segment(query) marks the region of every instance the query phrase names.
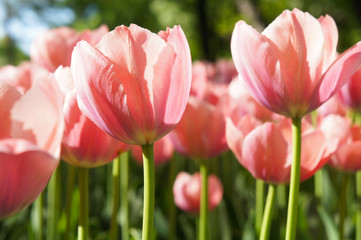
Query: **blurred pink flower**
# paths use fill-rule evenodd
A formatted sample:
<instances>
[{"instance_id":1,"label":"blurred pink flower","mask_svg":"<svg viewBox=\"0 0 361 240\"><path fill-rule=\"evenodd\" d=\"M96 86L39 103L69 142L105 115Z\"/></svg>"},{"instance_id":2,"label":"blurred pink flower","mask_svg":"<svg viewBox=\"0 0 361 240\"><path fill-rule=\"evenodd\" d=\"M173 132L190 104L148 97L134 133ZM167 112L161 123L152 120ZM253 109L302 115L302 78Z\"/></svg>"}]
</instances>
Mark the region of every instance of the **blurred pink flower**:
<instances>
[{"instance_id":1,"label":"blurred pink flower","mask_svg":"<svg viewBox=\"0 0 361 240\"><path fill-rule=\"evenodd\" d=\"M49 74L39 74L32 82L31 86L23 93L13 86L3 80L0 80L0 113L1 119L0 140L0 219L5 218L14 214L29 205L43 190L47 184L49 179L59 162L60 147L64 126L62 108L63 101L61 93L54 79Z\"/></svg>"},{"instance_id":2,"label":"blurred pink flower","mask_svg":"<svg viewBox=\"0 0 361 240\"><path fill-rule=\"evenodd\" d=\"M79 106L83 113L93 121L96 125L115 138L126 143L140 145L152 143L164 136L175 127L184 112L189 94L191 82L191 60L189 47L185 36L180 26L176 26L172 29L155 34L132 23L129 27L121 26L106 34L94 48L85 41L79 42L73 52L71 66L76 87Z\"/></svg>"},{"instance_id":3,"label":"blurred pink flower","mask_svg":"<svg viewBox=\"0 0 361 240\"><path fill-rule=\"evenodd\" d=\"M62 151L61 153L62 159L72 165L79 167L97 167L105 164L111 161L120 153L128 150L130 146L113 138L99 128L81 112L77 104L76 93L72 76L71 69L68 67L64 68L60 67L55 71L55 77L65 96L63 109L65 122L64 136L62 142Z\"/></svg>"},{"instance_id":4,"label":"blurred pink flower","mask_svg":"<svg viewBox=\"0 0 361 240\"><path fill-rule=\"evenodd\" d=\"M320 128L324 131L326 136L329 140L337 143L337 150L331 157L329 164L333 167L342 171L349 172L355 172L361 169L361 130L360 126L351 123L350 119L337 115L329 115L323 119L320 123Z\"/></svg>"},{"instance_id":5,"label":"blurred pink flower","mask_svg":"<svg viewBox=\"0 0 361 240\"><path fill-rule=\"evenodd\" d=\"M337 57L336 47L338 39L338 32L334 20L328 15L316 19L308 13L295 9L291 11L285 9L261 34L242 20L237 23L233 32L231 43L231 49L234 62L240 76L246 84L248 90L255 99L272 111L292 118L301 117L319 107L338 91L351 75L357 70L361 63L361 43L358 43Z\"/></svg>"},{"instance_id":6,"label":"blurred pink flower","mask_svg":"<svg viewBox=\"0 0 361 240\"><path fill-rule=\"evenodd\" d=\"M173 145L168 135L166 135L160 139L155 142L154 143L154 162L156 166L170 160L173 155L174 149ZM142 151L141 147L137 145L132 145L131 150L132 155L135 161L140 164L142 165L143 164L143 160Z\"/></svg>"},{"instance_id":7,"label":"blurred pink flower","mask_svg":"<svg viewBox=\"0 0 361 240\"><path fill-rule=\"evenodd\" d=\"M248 116L235 123L229 118L227 119L226 130L227 143L239 162L243 166L256 178L271 183L280 184L289 182L291 166L292 144L292 127L291 120L283 117L279 119L277 123L273 123L269 122L262 124L250 116ZM301 166L301 181L310 177L328 161L331 155L335 151L336 147L334 142L328 140L323 132L318 129L313 129L306 121L302 121L302 128Z\"/></svg>"},{"instance_id":8,"label":"blurred pink flower","mask_svg":"<svg viewBox=\"0 0 361 240\"><path fill-rule=\"evenodd\" d=\"M184 211L199 214L200 207L201 177L199 173L191 175L185 172L180 172L177 176L174 183L173 188L174 200L176 205ZM209 175L208 178L208 209L211 210L218 206L222 199L223 195L223 188L222 184L216 175Z\"/></svg>"},{"instance_id":9,"label":"blurred pink flower","mask_svg":"<svg viewBox=\"0 0 361 240\"><path fill-rule=\"evenodd\" d=\"M30 52L31 60L36 63L44 67L50 71L50 72L54 72L59 66L70 66L72 51L78 41L84 40L88 42L93 46L99 41L104 34L108 32L108 29L106 25L102 25L97 29L93 31L87 30L82 31L84 32L79 33L73 29L68 27L61 27L53 29L46 31L39 35L37 39L33 43L31 47Z\"/></svg>"},{"instance_id":10,"label":"blurred pink flower","mask_svg":"<svg viewBox=\"0 0 361 240\"><path fill-rule=\"evenodd\" d=\"M340 92L341 98L346 105L351 108L357 111L361 111L361 68L359 68L355 73L355 74L350 77L351 78L347 80L346 84L342 87Z\"/></svg>"}]
</instances>

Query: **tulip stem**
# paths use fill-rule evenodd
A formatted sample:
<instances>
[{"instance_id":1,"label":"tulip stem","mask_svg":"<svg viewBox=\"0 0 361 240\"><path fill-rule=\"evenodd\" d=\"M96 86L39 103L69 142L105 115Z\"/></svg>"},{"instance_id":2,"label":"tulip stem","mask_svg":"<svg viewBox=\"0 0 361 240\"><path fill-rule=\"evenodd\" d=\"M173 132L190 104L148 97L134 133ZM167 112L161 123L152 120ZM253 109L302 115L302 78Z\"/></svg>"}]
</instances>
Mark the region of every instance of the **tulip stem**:
<instances>
[{"instance_id":1,"label":"tulip stem","mask_svg":"<svg viewBox=\"0 0 361 240\"><path fill-rule=\"evenodd\" d=\"M60 199L60 195L61 169L61 165L60 163L54 172L49 182L47 192L47 228L46 239L48 239L57 240L59 235L58 230L57 224L59 219L59 213L60 205L59 203Z\"/></svg>"},{"instance_id":2,"label":"tulip stem","mask_svg":"<svg viewBox=\"0 0 361 240\"><path fill-rule=\"evenodd\" d=\"M112 188L113 202L113 206L110 225L110 231L109 235L111 240L114 240L118 238L118 227L117 218L119 210L120 200L120 155L113 160L112 165Z\"/></svg>"},{"instance_id":3,"label":"tulip stem","mask_svg":"<svg viewBox=\"0 0 361 240\"><path fill-rule=\"evenodd\" d=\"M199 240L206 240L207 238L207 233L208 203L208 174L207 163L205 160L201 160L200 163L201 184L201 195L200 206L199 235Z\"/></svg>"},{"instance_id":4,"label":"tulip stem","mask_svg":"<svg viewBox=\"0 0 361 240\"><path fill-rule=\"evenodd\" d=\"M344 240L344 226L346 211L346 196L349 179L349 175L347 173L343 175L342 183L340 196L339 203L339 238L340 240Z\"/></svg>"},{"instance_id":5,"label":"tulip stem","mask_svg":"<svg viewBox=\"0 0 361 240\"><path fill-rule=\"evenodd\" d=\"M121 225L122 239L125 240L129 240L129 208L128 197L129 175L129 153L128 151L123 153L120 156L120 165L121 165L120 169L121 173L120 174L121 202Z\"/></svg>"},{"instance_id":6,"label":"tulip stem","mask_svg":"<svg viewBox=\"0 0 361 240\"><path fill-rule=\"evenodd\" d=\"M268 191L266 203L263 217L261 231L260 236L260 240L268 240L269 238L272 220L273 211L275 203L276 190L276 186L272 184L270 184L268 188Z\"/></svg>"},{"instance_id":7,"label":"tulip stem","mask_svg":"<svg viewBox=\"0 0 361 240\"><path fill-rule=\"evenodd\" d=\"M78 236L78 240L88 240L88 225L89 219L88 221L89 210L88 205L89 183L89 172L88 168L84 168L80 167L79 170L78 174L79 193L80 198L79 211L79 217Z\"/></svg>"},{"instance_id":8,"label":"tulip stem","mask_svg":"<svg viewBox=\"0 0 361 240\"><path fill-rule=\"evenodd\" d=\"M74 190L74 186L76 182L76 172L77 168L69 164L68 165L68 174L66 192L65 212L66 218L66 226L65 239L72 239L71 234L71 227L72 209L72 202Z\"/></svg>"},{"instance_id":9,"label":"tulip stem","mask_svg":"<svg viewBox=\"0 0 361 240\"><path fill-rule=\"evenodd\" d=\"M286 240L291 240L295 239L296 235L297 222L298 214L298 200L300 181L300 175L301 153L301 117L297 117L292 119L292 162L290 184L289 197L287 218L286 235Z\"/></svg>"},{"instance_id":10,"label":"tulip stem","mask_svg":"<svg viewBox=\"0 0 361 240\"><path fill-rule=\"evenodd\" d=\"M145 144L147 145L142 145L143 157L144 183L143 216L142 240L152 240L153 238L154 205L155 197L155 170L154 161L153 144Z\"/></svg>"},{"instance_id":11,"label":"tulip stem","mask_svg":"<svg viewBox=\"0 0 361 240\"><path fill-rule=\"evenodd\" d=\"M41 193L35 201L34 205L33 205L35 210L34 211L34 217L35 221L33 221L33 226L34 235L35 239L40 240L44 239L43 238L43 193Z\"/></svg>"},{"instance_id":12,"label":"tulip stem","mask_svg":"<svg viewBox=\"0 0 361 240\"><path fill-rule=\"evenodd\" d=\"M263 212L264 202L264 183L262 180L256 179L256 187L255 206L255 226L257 234L258 237L261 229Z\"/></svg>"},{"instance_id":13,"label":"tulip stem","mask_svg":"<svg viewBox=\"0 0 361 240\"><path fill-rule=\"evenodd\" d=\"M358 205L358 208L356 218L356 240L361 240L361 171L358 171L356 174L356 193Z\"/></svg>"}]
</instances>

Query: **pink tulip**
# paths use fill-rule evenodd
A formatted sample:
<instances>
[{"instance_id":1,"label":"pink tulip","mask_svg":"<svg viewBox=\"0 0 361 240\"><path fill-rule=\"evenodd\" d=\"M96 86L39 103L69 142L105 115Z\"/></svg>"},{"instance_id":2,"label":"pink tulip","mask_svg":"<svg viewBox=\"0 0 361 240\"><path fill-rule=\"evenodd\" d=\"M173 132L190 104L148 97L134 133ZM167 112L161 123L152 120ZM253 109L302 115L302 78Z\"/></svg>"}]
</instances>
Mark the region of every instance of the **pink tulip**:
<instances>
[{"instance_id":1,"label":"pink tulip","mask_svg":"<svg viewBox=\"0 0 361 240\"><path fill-rule=\"evenodd\" d=\"M227 119L226 130L227 143L241 164L256 178L273 184L289 183L291 166L292 138L291 129L292 125L290 120L282 117L277 124L268 122L260 125L260 123L248 116L235 123L229 118ZM307 122L303 121L302 130L301 167L301 181L310 177L328 161L331 155L335 150L335 146L334 142L328 141L325 135L321 130L313 129Z\"/></svg>"},{"instance_id":2,"label":"pink tulip","mask_svg":"<svg viewBox=\"0 0 361 240\"><path fill-rule=\"evenodd\" d=\"M341 89L340 94L341 94L341 98L346 105L353 109L357 111L361 111L361 68L359 68L351 77Z\"/></svg>"},{"instance_id":3,"label":"pink tulip","mask_svg":"<svg viewBox=\"0 0 361 240\"><path fill-rule=\"evenodd\" d=\"M95 45L108 30L107 26L103 25L94 31L86 30L80 33L76 32L74 29L67 27L63 27L52 29L41 34L33 43L31 47L30 52L31 60L36 63L44 67L53 73L59 66L70 66L71 56L73 49L78 41L83 40L89 42L92 46Z\"/></svg>"},{"instance_id":4,"label":"pink tulip","mask_svg":"<svg viewBox=\"0 0 361 240\"><path fill-rule=\"evenodd\" d=\"M42 192L53 172L59 163L60 145L64 128L62 109L63 99L54 79L46 74L41 74L34 79L32 85L24 94L15 87L10 85L6 81L0 80L0 112L1 118L0 141L0 219L13 215L31 203Z\"/></svg>"},{"instance_id":5,"label":"pink tulip","mask_svg":"<svg viewBox=\"0 0 361 240\"><path fill-rule=\"evenodd\" d=\"M172 130L179 121L185 109L190 90L191 78L191 60L189 46L180 25L162 32L157 35L132 23L129 28L121 26L106 34L94 48L84 41L78 43L73 53L71 66L78 96L78 104L83 113L88 117L99 127L110 135L119 140L131 144L142 145L154 142Z\"/></svg>"},{"instance_id":6,"label":"pink tulip","mask_svg":"<svg viewBox=\"0 0 361 240\"><path fill-rule=\"evenodd\" d=\"M335 114L343 116L346 116L347 111L347 107L342 99L340 92L340 90L338 93L333 96L326 102L320 107L317 110L319 116L323 116L324 117L328 115Z\"/></svg>"},{"instance_id":7,"label":"pink tulip","mask_svg":"<svg viewBox=\"0 0 361 240\"><path fill-rule=\"evenodd\" d=\"M351 121L345 117L337 115L329 115L322 120L320 124L320 128L325 132L328 139L332 140L337 143L337 150L332 156L329 163L331 166L342 171L349 172L355 172L361 169L361 130L360 126L351 123Z\"/></svg>"},{"instance_id":8,"label":"pink tulip","mask_svg":"<svg viewBox=\"0 0 361 240\"><path fill-rule=\"evenodd\" d=\"M170 134L170 136L174 145L175 149L178 153L192 157L196 159L206 159L214 157L222 153L228 149L225 137L225 124L224 115L222 111L224 105L222 104L215 106L203 100L190 96L187 107L181 120L175 129Z\"/></svg>"},{"instance_id":9,"label":"pink tulip","mask_svg":"<svg viewBox=\"0 0 361 240\"><path fill-rule=\"evenodd\" d=\"M174 149L173 145L168 135L167 135L162 138L154 142L154 162L156 166L166 162L166 161L170 160L173 155ZM132 155L134 160L138 163L142 165L143 163L143 158L142 151L141 147L136 145L132 145L131 150Z\"/></svg>"},{"instance_id":10,"label":"pink tulip","mask_svg":"<svg viewBox=\"0 0 361 240\"><path fill-rule=\"evenodd\" d=\"M175 204L184 211L198 214L200 209L200 205L201 177L199 173L191 175L185 172L180 172L177 176L173 186L173 191ZM210 175L208 178L208 209L211 210L218 206L222 199L223 193L223 189L222 184L218 178L218 177L214 175Z\"/></svg>"},{"instance_id":11,"label":"pink tulip","mask_svg":"<svg viewBox=\"0 0 361 240\"><path fill-rule=\"evenodd\" d=\"M355 45L335 59L337 54L336 49L338 38L337 28L333 19L327 15L318 19L297 9L292 11L286 10L271 23L261 34L243 21L237 23L233 32L231 43L232 56L238 72L253 97L270 110L292 118L301 117L319 107L338 91L351 75L357 70L361 63L361 42Z\"/></svg>"},{"instance_id":12,"label":"pink tulip","mask_svg":"<svg viewBox=\"0 0 361 240\"><path fill-rule=\"evenodd\" d=\"M55 75L56 79L62 90L65 96L63 111L64 113L65 125L64 134L62 142L62 159L72 165L79 167L84 167L88 168L101 166L113 160L119 152L127 151L130 146L113 138L100 129L81 112L77 104L75 88L70 68L63 68L61 67L56 70Z\"/></svg>"},{"instance_id":13,"label":"pink tulip","mask_svg":"<svg viewBox=\"0 0 361 240\"><path fill-rule=\"evenodd\" d=\"M0 68L0 81L3 80L7 82L9 84L17 88L17 90L21 92L23 94L27 91L29 90L33 83L33 81L36 77L36 75L41 74L46 74L48 71L38 65L35 64L30 62L24 62L17 66L8 65Z\"/></svg>"}]
</instances>

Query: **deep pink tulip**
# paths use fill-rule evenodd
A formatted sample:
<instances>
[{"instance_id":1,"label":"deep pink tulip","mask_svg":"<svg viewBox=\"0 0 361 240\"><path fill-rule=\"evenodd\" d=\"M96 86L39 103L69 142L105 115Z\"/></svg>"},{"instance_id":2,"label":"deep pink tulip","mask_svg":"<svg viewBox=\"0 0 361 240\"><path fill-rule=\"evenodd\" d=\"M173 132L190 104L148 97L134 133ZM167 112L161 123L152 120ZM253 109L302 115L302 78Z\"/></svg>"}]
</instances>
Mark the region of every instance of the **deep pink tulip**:
<instances>
[{"instance_id":1,"label":"deep pink tulip","mask_svg":"<svg viewBox=\"0 0 361 240\"><path fill-rule=\"evenodd\" d=\"M156 166L160 164L164 163L170 160L173 155L174 149L173 145L168 135L167 135L162 138L154 142L154 163ZM141 147L136 145L132 145L131 150L132 155L135 161L140 164L142 165L143 163L143 158L142 151Z\"/></svg>"},{"instance_id":2,"label":"deep pink tulip","mask_svg":"<svg viewBox=\"0 0 361 240\"><path fill-rule=\"evenodd\" d=\"M75 89L71 71L68 67L64 68L60 67L55 71L55 77L63 92L65 97L63 110L64 114L65 125L64 134L62 142L62 150L61 155L63 160L74 166L88 168L101 166L111 161L121 152L127 151L130 146L111 137L99 128L81 112L77 104Z\"/></svg>"},{"instance_id":3,"label":"deep pink tulip","mask_svg":"<svg viewBox=\"0 0 361 240\"><path fill-rule=\"evenodd\" d=\"M55 80L46 74L42 74L37 76L27 91L24 94L15 87L10 85L6 81L0 80L0 114L1 118L0 143L0 219L13 215L31 203L43 190L52 174L59 162L60 147L64 126L62 110L63 99Z\"/></svg>"},{"instance_id":4,"label":"deep pink tulip","mask_svg":"<svg viewBox=\"0 0 361 240\"><path fill-rule=\"evenodd\" d=\"M291 129L292 125L290 120L285 118L280 118L277 124L269 122L259 125L260 123L248 116L235 123L229 118L227 119L226 130L227 142L230 148L237 158L240 163L256 178L267 182L276 184L289 183L290 173L291 168L292 138ZM324 133L320 130L313 130L308 123L303 121L301 156L301 181L310 177L328 161L336 146L333 142L328 141Z\"/></svg>"},{"instance_id":5,"label":"deep pink tulip","mask_svg":"<svg viewBox=\"0 0 361 240\"><path fill-rule=\"evenodd\" d=\"M172 130L179 121L185 109L189 94L191 82L191 60L189 47L185 36L180 26L176 26L172 29L155 34L132 23L129 27L121 26L106 34L94 48L84 41L78 43L73 53L71 66L78 96L78 103L80 108L93 122L110 135L121 141L131 144L142 145L154 142Z\"/></svg>"},{"instance_id":6,"label":"deep pink tulip","mask_svg":"<svg viewBox=\"0 0 361 240\"><path fill-rule=\"evenodd\" d=\"M68 27L61 27L49 30L39 35L39 36L33 43L31 47L30 52L31 60L36 63L44 67L53 73L59 66L70 66L72 51L78 41L83 40L89 42L93 46L99 41L104 34L108 32L107 26L103 25L97 29L93 31L87 30L82 31L84 32L79 33L73 29Z\"/></svg>"},{"instance_id":7,"label":"deep pink tulip","mask_svg":"<svg viewBox=\"0 0 361 240\"><path fill-rule=\"evenodd\" d=\"M173 188L174 200L176 205L184 211L198 214L200 209L201 185L201 177L199 173L191 175L185 172L180 172L177 176L174 183ZM223 195L223 188L222 184L216 175L209 175L208 178L208 209L211 210L218 206L222 199Z\"/></svg>"},{"instance_id":8,"label":"deep pink tulip","mask_svg":"<svg viewBox=\"0 0 361 240\"><path fill-rule=\"evenodd\" d=\"M318 108L340 89L347 80L358 68L361 62L361 42L355 45L334 60L337 54L336 49L338 38L337 28L333 19L327 15L318 19L295 8L293 11L284 10L261 34L242 20L237 23L233 32L231 43L231 49L234 62L238 72L253 97L271 111L293 118L302 116Z\"/></svg>"},{"instance_id":9,"label":"deep pink tulip","mask_svg":"<svg viewBox=\"0 0 361 240\"><path fill-rule=\"evenodd\" d=\"M360 126L351 123L351 121L345 117L337 115L330 115L321 120L320 128L324 131L328 139L333 141L337 143L337 149L330 159L329 164L333 167L342 171L349 172L355 172L361 169L361 130Z\"/></svg>"},{"instance_id":10,"label":"deep pink tulip","mask_svg":"<svg viewBox=\"0 0 361 240\"><path fill-rule=\"evenodd\" d=\"M355 73L346 83L341 89L340 94L341 94L341 98L346 105L353 109L357 111L361 111L361 68L359 68Z\"/></svg>"}]
</instances>

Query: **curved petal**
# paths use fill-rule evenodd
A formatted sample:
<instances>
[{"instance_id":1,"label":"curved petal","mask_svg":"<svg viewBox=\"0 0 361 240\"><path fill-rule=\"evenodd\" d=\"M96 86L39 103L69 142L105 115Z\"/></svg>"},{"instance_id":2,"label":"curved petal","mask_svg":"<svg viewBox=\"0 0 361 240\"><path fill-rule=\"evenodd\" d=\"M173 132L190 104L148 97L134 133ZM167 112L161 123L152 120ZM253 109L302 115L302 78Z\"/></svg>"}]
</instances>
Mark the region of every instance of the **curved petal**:
<instances>
[{"instance_id":1,"label":"curved petal","mask_svg":"<svg viewBox=\"0 0 361 240\"><path fill-rule=\"evenodd\" d=\"M242 159L241 163L255 178L264 180L264 181L272 183L285 183L289 181L291 163L288 160L289 156L288 151L288 145L280 129L278 129L273 123L266 123L256 128L245 137L242 149Z\"/></svg>"},{"instance_id":2,"label":"curved petal","mask_svg":"<svg viewBox=\"0 0 361 240\"><path fill-rule=\"evenodd\" d=\"M338 30L336 24L334 20L331 16L327 15L323 16L322 16L317 20L320 22L323 32L325 38L324 57L323 67L323 71L327 69L332 62L336 59L337 55L337 50L336 52L338 40Z\"/></svg>"},{"instance_id":3,"label":"curved petal","mask_svg":"<svg viewBox=\"0 0 361 240\"><path fill-rule=\"evenodd\" d=\"M208 186L209 208L211 210L218 206L222 199L223 195L223 187L221 182L217 176L215 175L210 175L208 178Z\"/></svg>"},{"instance_id":4,"label":"curved petal","mask_svg":"<svg viewBox=\"0 0 361 240\"><path fill-rule=\"evenodd\" d=\"M22 138L32 142L40 148L56 155L60 154L60 144L63 134L64 124L64 120L62 108L63 102L63 96L52 75L42 74L37 76L34 84L14 105L11 111L11 118L12 122L11 131L11 136L14 138Z\"/></svg>"},{"instance_id":5,"label":"curved petal","mask_svg":"<svg viewBox=\"0 0 361 240\"><path fill-rule=\"evenodd\" d=\"M343 145L340 146L337 150L334 156L331 158L330 165L334 167L343 171L350 172L354 173L361 169L361 141L356 141L358 142L347 143Z\"/></svg>"},{"instance_id":6,"label":"curved petal","mask_svg":"<svg viewBox=\"0 0 361 240\"><path fill-rule=\"evenodd\" d=\"M238 130L231 119L227 117L226 120L226 138L228 146L233 153L235 155L239 162L242 162L242 148L244 137L244 136L240 130Z\"/></svg>"},{"instance_id":7,"label":"curved petal","mask_svg":"<svg viewBox=\"0 0 361 240\"><path fill-rule=\"evenodd\" d=\"M36 199L36 198L43 190L57 165L58 165L59 159L54 158L54 156L40 150L30 143L26 141L14 139L0 141L0 219L7 217L14 214L24 208Z\"/></svg>"},{"instance_id":8,"label":"curved petal","mask_svg":"<svg viewBox=\"0 0 361 240\"><path fill-rule=\"evenodd\" d=\"M361 42L359 42L339 56L322 76L313 94L313 99L312 103L310 107L310 111L311 111L317 108L335 94L344 84L357 70L361 64Z\"/></svg>"},{"instance_id":9,"label":"curved petal","mask_svg":"<svg viewBox=\"0 0 361 240\"><path fill-rule=\"evenodd\" d=\"M254 29L243 21L239 21L233 30L231 42L231 50L234 63L239 74L239 78L245 81L247 89L254 98L263 105L272 111L280 113L287 113L288 111L282 97L286 94L280 71L280 64L278 58L277 60L278 51L275 45L267 38L259 33Z\"/></svg>"},{"instance_id":10,"label":"curved petal","mask_svg":"<svg viewBox=\"0 0 361 240\"><path fill-rule=\"evenodd\" d=\"M184 193L185 186L190 180L191 182L192 177L191 175L185 172L180 172L177 176L174 183L173 187L174 201L176 205L180 208L185 211L192 211L193 209Z\"/></svg>"}]
</instances>

